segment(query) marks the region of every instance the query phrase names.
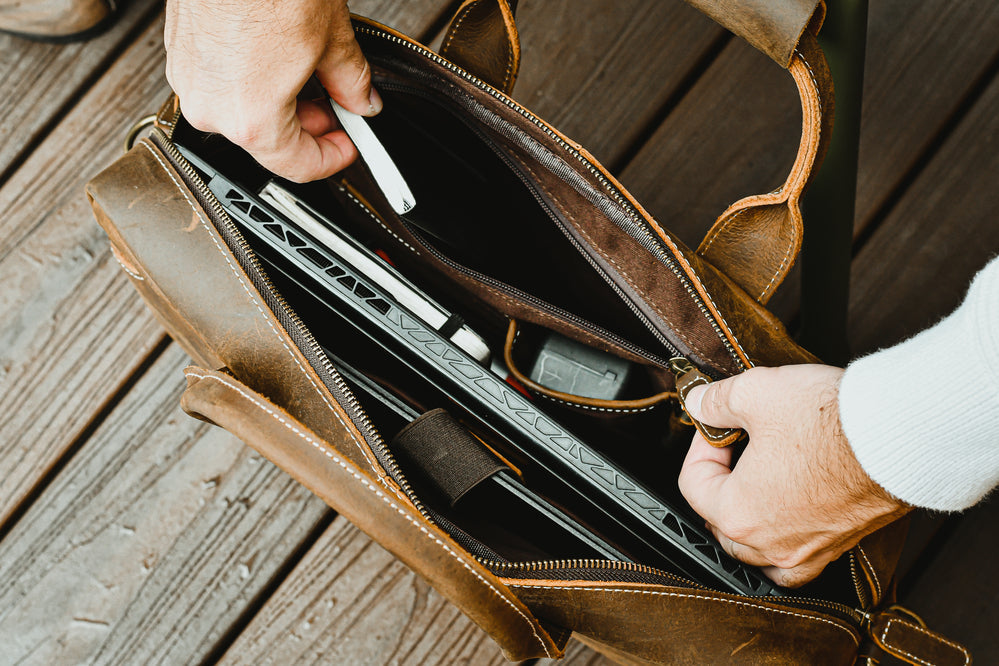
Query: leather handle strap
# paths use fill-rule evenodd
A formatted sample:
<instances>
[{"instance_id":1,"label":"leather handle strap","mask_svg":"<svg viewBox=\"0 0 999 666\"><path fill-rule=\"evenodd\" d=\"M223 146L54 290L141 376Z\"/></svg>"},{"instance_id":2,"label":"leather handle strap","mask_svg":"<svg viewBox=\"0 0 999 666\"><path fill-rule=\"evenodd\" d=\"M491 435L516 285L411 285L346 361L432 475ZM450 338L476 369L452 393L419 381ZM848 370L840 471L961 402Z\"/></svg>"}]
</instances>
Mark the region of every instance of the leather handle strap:
<instances>
[{"instance_id":1,"label":"leather handle strap","mask_svg":"<svg viewBox=\"0 0 999 666\"><path fill-rule=\"evenodd\" d=\"M520 59L520 42L514 16L517 0L465 0L459 7L446 32L440 52L445 57L507 94L511 92L518 72ZM795 50L805 32L817 34L825 15L825 0L684 0L721 25L742 38L786 69L791 66Z\"/></svg>"},{"instance_id":2,"label":"leather handle strap","mask_svg":"<svg viewBox=\"0 0 999 666\"><path fill-rule=\"evenodd\" d=\"M802 109L802 132L797 158L783 186L774 192L747 197L730 206L714 223L697 252L758 301L765 304L790 271L799 253L804 232L799 200L824 155L831 134L834 105L832 81L825 58L815 38L825 15L825 0L685 0L743 38L790 72L800 94ZM466 0L459 8L444 38L441 54L507 94L511 92L519 68L520 45L512 7L508 0Z\"/></svg>"},{"instance_id":3,"label":"leather handle strap","mask_svg":"<svg viewBox=\"0 0 999 666\"><path fill-rule=\"evenodd\" d=\"M377 481L339 452L345 443L324 440L281 408L225 372L207 370L192 366L184 370L189 384L181 399L181 406L188 414L225 428L298 481L429 582L441 594L457 605L498 643L509 660L561 656L561 650L527 608L502 583L435 526L429 523L390 481Z\"/></svg>"}]
</instances>

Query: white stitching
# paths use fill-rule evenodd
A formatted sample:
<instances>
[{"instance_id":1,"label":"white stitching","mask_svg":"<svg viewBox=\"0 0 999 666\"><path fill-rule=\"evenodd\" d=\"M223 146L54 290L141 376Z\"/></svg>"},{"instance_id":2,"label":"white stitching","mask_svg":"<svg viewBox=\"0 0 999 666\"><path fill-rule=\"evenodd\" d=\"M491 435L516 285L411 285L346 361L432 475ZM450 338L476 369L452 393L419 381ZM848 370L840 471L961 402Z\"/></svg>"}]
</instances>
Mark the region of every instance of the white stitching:
<instances>
[{"instance_id":1,"label":"white stitching","mask_svg":"<svg viewBox=\"0 0 999 666\"><path fill-rule=\"evenodd\" d=\"M446 544L427 529L359 473L349 468L347 463L333 453L329 447L316 440L238 386L229 381L227 377L213 374L206 374L188 369L186 373L202 379L211 379L229 387L260 408L338 465L352 477L370 490L428 537L440 546L466 569L491 590L505 603L515 610L528 624L532 633L549 657L553 656L544 640L537 633L534 624L519 608Z\"/></svg>"},{"instance_id":2,"label":"white stitching","mask_svg":"<svg viewBox=\"0 0 999 666\"><path fill-rule=\"evenodd\" d=\"M626 593L633 593L657 596L662 596L721 602L754 608L770 612L789 615L828 624L847 632L855 644L859 645L859 641L856 635L848 628L825 618L811 616L734 599L693 595L687 594L640 589L592 587L521 585L509 582L508 587L539 589L550 589Z\"/></svg>"},{"instance_id":3,"label":"white stitching","mask_svg":"<svg viewBox=\"0 0 999 666\"><path fill-rule=\"evenodd\" d=\"M312 378L280 334L257 300L239 272L221 246L213 233L213 228L201 214L198 208L164 162L148 143L144 141L142 143L161 166L188 203L206 231L209 237L225 261L236 277L250 301L260 313L272 331L292 358L295 363L337 420L348 432L362 454L372 468L377 478L382 478L384 473L370 456L363 445L354 434L352 429L345 423L337 411L315 383Z\"/></svg>"},{"instance_id":4,"label":"white stitching","mask_svg":"<svg viewBox=\"0 0 999 666\"><path fill-rule=\"evenodd\" d=\"M119 265L122 270L128 275L134 279L139 281L143 281L146 279L144 277L131 270L118 256L116 252L112 250L111 255Z\"/></svg>"},{"instance_id":5,"label":"white stitching","mask_svg":"<svg viewBox=\"0 0 999 666\"><path fill-rule=\"evenodd\" d=\"M451 30L446 43L441 48L441 54L447 54L452 41L457 34L461 25L473 9L478 5L480 0L472 0L466 7L460 18L457 19Z\"/></svg>"},{"instance_id":6,"label":"white stitching","mask_svg":"<svg viewBox=\"0 0 999 666\"><path fill-rule=\"evenodd\" d=\"M551 396L535 389L529 387L529 390L534 394L554 402L570 407L599 412L631 414L646 412L651 410L661 404L660 400L648 406L640 408L619 408L597 407L569 401Z\"/></svg>"},{"instance_id":7,"label":"white stitching","mask_svg":"<svg viewBox=\"0 0 999 666\"><path fill-rule=\"evenodd\" d=\"M866 564L875 583L878 599L880 600L882 593L880 582L878 578L877 573L860 544L857 544L857 549Z\"/></svg>"},{"instance_id":8,"label":"white stitching","mask_svg":"<svg viewBox=\"0 0 999 666\"><path fill-rule=\"evenodd\" d=\"M394 232L377 216L348 190L345 188L340 188L343 193L355 203L388 233L410 250L419 256L420 252L415 248Z\"/></svg>"},{"instance_id":9,"label":"white stitching","mask_svg":"<svg viewBox=\"0 0 999 666\"><path fill-rule=\"evenodd\" d=\"M815 90L815 94L818 105L820 117L817 127L816 147L821 140L822 127L821 116L822 103L821 94L815 75L810 65L802 54L796 48L795 53L806 68ZM776 281L783 271L785 267L792 258L793 250L795 244L792 238L784 257L780 265L764 289L757 298L758 301L768 294ZM809 169L814 168L814 155L812 163Z\"/></svg>"},{"instance_id":10,"label":"white stitching","mask_svg":"<svg viewBox=\"0 0 999 666\"><path fill-rule=\"evenodd\" d=\"M935 666L932 662L926 661L908 652L894 644L890 644L887 639L887 635L893 622L896 622L906 627L924 634L933 640L936 640L954 648L964 655L966 665L971 663L971 659L970 654L964 646L948 640L916 625L897 618L890 618L887 623L881 635L881 642L885 647L903 654L911 659L927 666Z\"/></svg>"},{"instance_id":11,"label":"white stitching","mask_svg":"<svg viewBox=\"0 0 999 666\"><path fill-rule=\"evenodd\" d=\"M708 440L712 442L720 442L732 435L736 433L736 429L730 427L725 429L713 427L716 430L720 431L720 435L712 435L707 431L708 426L700 421L691 418L700 433ZM705 386L710 383L699 376L695 375L678 387L678 394L686 394L687 390L692 384L696 386L698 382Z\"/></svg>"}]
</instances>

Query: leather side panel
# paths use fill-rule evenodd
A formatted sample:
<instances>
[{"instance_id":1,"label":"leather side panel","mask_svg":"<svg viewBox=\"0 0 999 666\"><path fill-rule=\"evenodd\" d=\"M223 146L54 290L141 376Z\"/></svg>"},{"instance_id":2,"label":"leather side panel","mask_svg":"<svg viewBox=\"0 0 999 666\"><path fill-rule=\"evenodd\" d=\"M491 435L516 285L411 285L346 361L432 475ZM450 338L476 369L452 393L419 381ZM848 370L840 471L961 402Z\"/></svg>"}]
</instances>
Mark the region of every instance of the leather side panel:
<instances>
[{"instance_id":1,"label":"leather side panel","mask_svg":"<svg viewBox=\"0 0 999 666\"><path fill-rule=\"evenodd\" d=\"M186 371L189 386L182 398L182 407L191 414L224 427L284 470L428 581L433 587L458 606L501 645L508 659L517 660L535 657L558 657L561 652L523 604L491 574L462 551L446 534L427 522L397 490L387 489L370 480L350 461L337 455L339 451L350 449L349 433L345 430L333 431L331 440L323 441L287 413L226 374L190 367Z\"/></svg>"},{"instance_id":2,"label":"leather side panel","mask_svg":"<svg viewBox=\"0 0 999 666\"><path fill-rule=\"evenodd\" d=\"M171 334L193 358L216 367L227 367L248 385L284 407L323 438L335 439L344 428L353 432L353 444L341 453L376 479L385 476L363 438L284 331L252 285L198 203L155 146L145 139L87 185L97 216L134 283Z\"/></svg>"},{"instance_id":3,"label":"leather side panel","mask_svg":"<svg viewBox=\"0 0 999 666\"><path fill-rule=\"evenodd\" d=\"M634 663L703 664L774 664L845 665L853 663L860 641L856 630L827 617L725 594L663 586L543 581L505 581L537 616L574 629L598 650L604 649L613 657L625 653Z\"/></svg>"}]
</instances>

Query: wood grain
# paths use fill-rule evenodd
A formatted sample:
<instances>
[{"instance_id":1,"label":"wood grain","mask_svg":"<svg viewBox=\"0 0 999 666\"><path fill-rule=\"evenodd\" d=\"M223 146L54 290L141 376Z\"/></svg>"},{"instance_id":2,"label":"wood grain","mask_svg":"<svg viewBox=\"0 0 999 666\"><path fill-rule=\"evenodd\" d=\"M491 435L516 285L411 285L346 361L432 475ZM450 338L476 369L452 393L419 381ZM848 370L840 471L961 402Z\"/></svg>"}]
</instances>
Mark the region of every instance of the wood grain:
<instances>
[{"instance_id":1,"label":"wood grain","mask_svg":"<svg viewBox=\"0 0 999 666\"><path fill-rule=\"evenodd\" d=\"M997 622L996 593L999 588L999 570L995 565L993 554L999 549L999 532L995 528L999 513L999 503L994 496L990 501L975 507L967 512L958 528L950 537L943 548L902 599L904 605L920 614L930 628L943 634L948 638L959 642L969 649L975 663L995 663L999 654L999 635L996 631Z\"/></svg>"},{"instance_id":2,"label":"wood grain","mask_svg":"<svg viewBox=\"0 0 999 666\"><path fill-rule=\"evenodd\" d=\"M133 120L149 110L168 90L162 73L161 20L152 24L0 189L0 207L7 212L0 221L0 282L5 286L0 297L0 414L0 521L5 520L55 462L161 338L163 334L108 252L106 238L94 219L82 191L86 179L120 154L120 140Z\"/></svg>"},{"instance_id":3,"label":"wood grain","mask_svg":"<svg viewBox=\"0 0 999 666\"><path fill-rule=\"evenodd\" d=\"M340 516L317 541L221 659L220 664L231 666L239 664L358 664L507 664L491 639L420 578Z\"/></svg>"},{"instance_id":4,"label":"wood grain","mask_svg":"<svg viewBox=\"0 0 999 666\"><path fill-rule=\"evenodd\" d=\"M566 648L565 654L563 658L559 660L547 659L542 659L537 662L537 666L612 666L615 662L608 658L602 655L575 639L571 639Z\"/></svg>"},{"instance_id":5,"label":"wood grain","mask_svg":"<svg viewBox=\"0 0 999 666\"><path fill-rule=\"evenodd\" d=\"M121 3L121 11L114 23L105 33L91 40L62 45L33 42L0 33L0 183L18 157L40 137L51 123L57 122L67 106L72 106L77 98L85 92L90 79L104 71L116 57L134 29L151 19L157 5L153 0L133 0Z\"/></svg>"},{"instance_id":6,"label":"wood grain","mask_svg":"<svg viewBox=\"0 0 999 666\"><path fill-rule=\"evenodd\" d=\"M690 6L680 2L649 2L645 0L582 2L575 0L547 0L543 2L524 2L517 15L522 41L521 71L513 94L516 99L582 145L605 164L615 165L656 118L689 73L711 50L724 31Z\"/></svg>"},{"instance_id":7,"label":"wood grain","mask_svg":"<svg viewBox=\"0 0 999 666\"><path fill-rule=\"evenodd\" d=\"M853 263L850 331L855 352L863 353L891 345L917 332L953 310L962 299L972 276L999 250L999 227L994 213L999 204L999 123L995 110L999 104L999 79L993 81L960 125L861 250Z\"/></svg>"},{"instance_id":8,"label":"wood grain","mask_svg":"<svg viewBox=\"0 0 999 666\"><path fill-rule=\"evenodd\" d=\"M103 231L97 225L83 195L83 183L120 154L122 138L133 122L156 108L170 91L163 75L162 16L147 28L0 189L0 206L6 213L0 220L0 310L0 492L0 525L24 501L40 478L48 472L111 396L115 394L162 336L160 328L111 258ZM384 0L357 1L355 11L368 12L390 24L419 33L429 27L446 4L441 0L423 0L402 5Z\"/></svg>"},{"instance_id":9,"label":"wood grain","mask_svg":"<svg viewBox=\"0 0 999 666\"><path fill-rule=\"evenodd\" d=\"M622 181L665 226L689 245L696 246L718 214L740 197L768 191L781 184L794 157L800 130L800 114L796 92L786 73L739 39L728 46L622 172ZM886 198L906 175L999 50L995 36L999 30L999 7L988 0L960 3L937 0L914 7L905 0L871 3L856 230L863 229ZM789 315L796 311L797 287L792 276L785 294L778 292L773 308Z\"/></svg>"},{"instance_id":10,"label":"wood grain","mask_svg":"<svg viewBox=\"0 0 999 666\"><path fill-rule=\"evenodd\" d=\"M185 383L180 370L190 361L174 344L152 367L0 544L0 643L6 663L48 664L61 663L195 663L207 654L328 510L322 502L226 432L185 416L177 405Z\"/></svg>"}]
</instances>

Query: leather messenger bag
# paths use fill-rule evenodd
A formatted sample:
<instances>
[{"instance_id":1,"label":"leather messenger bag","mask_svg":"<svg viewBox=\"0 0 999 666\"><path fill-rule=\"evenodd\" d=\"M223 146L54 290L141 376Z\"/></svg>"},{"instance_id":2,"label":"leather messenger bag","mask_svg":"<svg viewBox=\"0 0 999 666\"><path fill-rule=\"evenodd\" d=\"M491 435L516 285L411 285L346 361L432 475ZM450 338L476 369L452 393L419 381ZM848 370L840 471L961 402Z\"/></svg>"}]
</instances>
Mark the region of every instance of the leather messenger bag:
<instances>
[{"instance_id":1,"label":"leather messenger bag","mask_svg":"<svg viewBox=\"0 0 999 666\"><path fill-rule=\"evenodd\" d=\"M278 465L418 573L492 637L510 660L561 656L570 634L624 663L776 663L837 664L874 663L888 655L915 664L966 664L967 651L926 629L917 618L893 605L893 574L906 530L900 521L871 534L802 591L770 590L760 573L727 559L688 513L665 508L693 427L678 406L677 386L734 375L753 366L813 362L817 359L795 344L764 304L788 273L801 245L802 223L798 202L829 138L832 98L829 75L815 36L825 12L820 0L689 0L764 52L790 73L801 96L802 124L799 152L784 185L774 192L742 199L723 212L696 251L685 246L665 229L583 148L510 98L521 53L509 0L466 0L449 26L439 53L369 19L355 17L356 33L386 107L371 125L414 188L416 210L397 214L363 161L329 179L292 191L351 235L390 258L398 272L465 317L523 392L448 348L446 342L356 280L236 193L211 190L194 154L204 147L216 169L234 181L262 183L268 177L243 152L218 137L204 137L185 122L175 97L165 103L147 135L88 185L87 192L117 260L160 321L193 359L181 405L189 414L224 427ZM461 508L497 467L543 496L548 486L487 427L476 433L474 411L445 413L419 389L420 372L400 373L373 341L318 314L292 274L279 276L262 257L253 225L315 264L337 284L393 321L469 386L503 398L501 407L548 444L561 464L668 535L698 565L718 576L701 578L642 555L582 558L544 540L545 532L496 502ZM594 398L544 384L527 368L552 335L626 365L630 376L621 395ZM494 462L468 482L471 454L444 455L460 439ZM461 476L466 485L443 501L426 477L444 468L444 487ZM713 444L730 445L740 433L702 428ZM582 517L594 533L613 532L611 521ZM415 406L424 414L407 425L397 414ZM251 215L240 227L223 202ZM552 503L573 512L573 502L557 496Z\"/></svg>"}]
</instances>

